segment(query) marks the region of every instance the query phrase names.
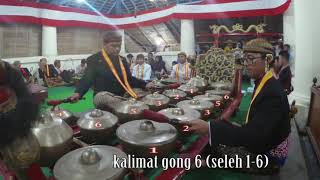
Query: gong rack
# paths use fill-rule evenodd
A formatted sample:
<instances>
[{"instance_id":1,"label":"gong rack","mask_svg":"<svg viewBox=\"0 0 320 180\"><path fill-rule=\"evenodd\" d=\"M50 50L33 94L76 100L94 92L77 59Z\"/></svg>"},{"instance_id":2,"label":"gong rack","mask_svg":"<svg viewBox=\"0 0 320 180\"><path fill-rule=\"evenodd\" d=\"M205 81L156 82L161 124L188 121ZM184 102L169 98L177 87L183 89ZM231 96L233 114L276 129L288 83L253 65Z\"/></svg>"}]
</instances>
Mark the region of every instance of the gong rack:
<instances>
[{"instance_id":1,"label":"gong rack","mask_svg":"<svg viewBox=\"0 0 320 180\"><path fill-rule=\"evenodd\" d=\"M201 153L209 141L209 136L198 136L196 141L193 142L183 146L183 142L180 140L177 141L177 149L176 153L179 153L178 158L189 158L194 159L197 155ZM231 117L230 116L236 112L241 100L242 95L241 92L241 77L236 74L235 83L236 84L233 93L233 101L229 103L228 107L225 107L220 116L222 119L227 120ZM169 179L177 179L181 178L186 171L184 168L172 168L165 171L162 171L159 176L156 177L156 180ZM74 132L73 145L73 149L84 147L97 144L96 142L84 142L80 133L80 128L74 125L72 128ZM127 177L131 180L143 180L147 179L144 174L144 169L140 169L135 171L128 171ZM0 174L3 174L4 178L9 177L11 178L15 176L13 173L9 171L0 163ZM108 143L104 145L109 145L117 147L122 149L121 145L115 140ZM48 180L55 180L51 176ZM169 106L174 107L173 104ZM238 90L240 86L240 91Z\"/></svg>"},{"instance_id":2,"label":"gong rack","mask_svg":"<svg viewBox=\"0 0 320 180\"><path fill-rule=\"evenodd\" d=\"M177 140L177 151L174 153L178 153L179 155L178 157L183 159L188 158L193 159L202 152L207 145L209 141L209 136L198 136L196 141L192 142L191 144L184 142L187 140ZM238 70L235 79L236 84L240 83L240 85L236 86L233 94L233 101L229 103L227 107L221 112L220 117L225 120L227 120L236 112L239 105L241 101L242 96L241 91L241 75ZM161 172L159 176L156 177L156 180L171 179L177 179L181 178L186 171L184 168L171 168ZM87 142L89 143L83 141L81 136L79 127L75 126L71 128L73 128L74 132L74 141L75 149L78 148L87 146L96 145L96 142ZM145 176L145 169L140 169L136 171L128 171L127 176L131 180L143 180L147 179ZM115 146L116 147L122 149L122 148L115 136L114 140L103 145ZM175 107L175 105L169 105L169 107ZM240 90L236 89L240 87Z\"/></svg>"}]
</instances>

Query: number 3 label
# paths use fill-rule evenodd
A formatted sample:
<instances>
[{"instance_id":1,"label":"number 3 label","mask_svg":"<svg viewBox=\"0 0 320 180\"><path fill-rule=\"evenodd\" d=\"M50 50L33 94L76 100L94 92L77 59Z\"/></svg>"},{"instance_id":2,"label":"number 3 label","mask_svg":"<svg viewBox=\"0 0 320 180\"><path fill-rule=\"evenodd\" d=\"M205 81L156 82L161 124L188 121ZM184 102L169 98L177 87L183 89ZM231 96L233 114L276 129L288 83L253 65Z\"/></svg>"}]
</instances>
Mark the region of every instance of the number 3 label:
<instances>
[{"instance_id":1,"label":"number 3 label","mask_svg":"<svg viewBox=\"0 0 320 180\"><path fill-rule=\"evenodd\" d=\"M161 106L162 105L162 101L155 101L155 105L157 106Z\"/></svg>"}]
</instances>

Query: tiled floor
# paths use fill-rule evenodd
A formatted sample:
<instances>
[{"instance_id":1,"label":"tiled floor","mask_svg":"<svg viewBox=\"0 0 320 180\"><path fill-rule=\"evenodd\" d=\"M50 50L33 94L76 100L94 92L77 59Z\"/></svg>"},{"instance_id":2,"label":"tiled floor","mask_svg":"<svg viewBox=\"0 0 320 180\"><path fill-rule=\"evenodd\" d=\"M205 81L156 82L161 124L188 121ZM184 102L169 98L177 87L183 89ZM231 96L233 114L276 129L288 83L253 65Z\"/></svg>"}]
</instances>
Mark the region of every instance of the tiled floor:
<instances>
[{"instance_id":1,"label":"tiled floor","mask_svg":"<svg viewBox=\"0 0 320 180\"><path fill-rule=\"evenodd\" d=\"M306 162L309 178L311 180L320 180L320 168L319 163L315 156L315 154L313 150L308 137L306 136L304 136L300 138L301 140L302 149L304 152Z\"/></svg>"}]
</instances>

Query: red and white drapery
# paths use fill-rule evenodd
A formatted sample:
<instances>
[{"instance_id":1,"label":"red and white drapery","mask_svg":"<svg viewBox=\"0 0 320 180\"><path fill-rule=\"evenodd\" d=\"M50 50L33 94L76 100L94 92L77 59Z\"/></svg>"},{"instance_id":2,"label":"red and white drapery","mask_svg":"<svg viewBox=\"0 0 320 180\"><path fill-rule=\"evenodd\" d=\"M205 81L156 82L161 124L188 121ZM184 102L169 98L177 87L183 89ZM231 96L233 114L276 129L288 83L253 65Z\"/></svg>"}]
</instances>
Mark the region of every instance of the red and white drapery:
<instances>
[{"instance_id":1,"label":"red and white drapery","mask_svg":"<svg viewBox=\"0 0 320 180\"><path fill-rule=\"evenodd\" d=\"M137 14L117 15L107 15L103 16L93 12L72 8L62 7L48 4L40 3L21 2L16 0L0 0L0 23L32 23L50 26L63 26L84 27L104 29L108 29L117 27L122 29L131 28L139 26L146 26L167 21L173 18L180 19L210 19L238 17L259 16L269 16L281 14L289 7L291 0L207 0L201 3L189 5L178 5L161 8L152 9L145 11L138 12Z\"/></svg>"}]
</instances>

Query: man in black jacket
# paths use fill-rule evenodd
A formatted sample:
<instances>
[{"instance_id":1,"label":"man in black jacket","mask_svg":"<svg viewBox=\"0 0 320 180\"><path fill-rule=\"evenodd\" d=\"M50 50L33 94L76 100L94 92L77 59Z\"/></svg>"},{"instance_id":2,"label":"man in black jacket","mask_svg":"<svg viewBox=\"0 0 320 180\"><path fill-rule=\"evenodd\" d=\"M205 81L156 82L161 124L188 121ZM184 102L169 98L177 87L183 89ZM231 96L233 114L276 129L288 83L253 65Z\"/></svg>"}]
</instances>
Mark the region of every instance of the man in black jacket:
<instances>
[{"instance_id":1,"label":"man in black jacket","mask_svg":"<svg viewBox=\"0 0 320 180\"><path fill-rule=\"evenodd\" d=\"M248 42L244 49L246 54L245 59L249 75L251 78L255 79L255 89L247 115L246 122L243 126L239 127L225 121L212 121L208 122L200 120L194 120L186 124L191 125L190 130L200 134L208 134L210 138L210 144L217 154L222 155L226 154L230 156L238 155L244 159L249 155L253 158L259 154L267 155L269 161L269 165L273 167L280 167L284 162L287 156L287 139L290 133L289 106L286 94L283 90L279 81L275 79L273 72L267 70L268 64L272 59L273 52L271 44L262 39L256 39ZM253 173L258 168L245 169Z\"/></svg>"},{"instance_id":2,"label":"man in black jacket","mask_svg":"<svg viewBox=\"0 0 320 180\"><path fill-rule=\"evenodd\" d=\"M283 88L287 94L290 94L293 90L292 84L291 83L292 75L289 63L289 60L290 56L288 51L281 51L279 54L279 59L280 69L278 74L279 78L279 80Z\"/></svg>"},{"instance_id":3,"label":"man in black jacket","mask_svg":"<svg viewBox=\"0 0 320 180\"><path fill-rule=\"evenodd\" d=\"M121 96L128 92L133 98L136 94L132 93L132 88L145 88L153 85L151 83L147 85L145 81L134 78L131 74L129 65L125 59L119 55L121 44L121 40L122 36L116 32L109 32L104 36L103 41L103 47L101 51L87 58L87 67L84 75L80 81L78 87L77 87L73 96L71 96L71 100L76 100L83 96L87 92L89 88L93 86L94 94L103 91L107 91L116 95Z\"/></svg>"}]
</instances>

